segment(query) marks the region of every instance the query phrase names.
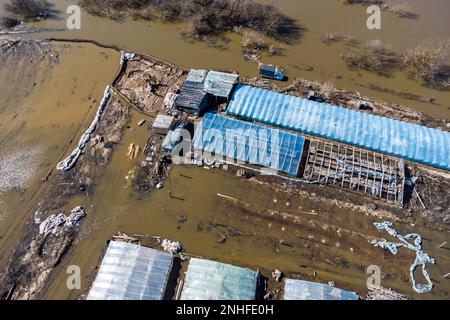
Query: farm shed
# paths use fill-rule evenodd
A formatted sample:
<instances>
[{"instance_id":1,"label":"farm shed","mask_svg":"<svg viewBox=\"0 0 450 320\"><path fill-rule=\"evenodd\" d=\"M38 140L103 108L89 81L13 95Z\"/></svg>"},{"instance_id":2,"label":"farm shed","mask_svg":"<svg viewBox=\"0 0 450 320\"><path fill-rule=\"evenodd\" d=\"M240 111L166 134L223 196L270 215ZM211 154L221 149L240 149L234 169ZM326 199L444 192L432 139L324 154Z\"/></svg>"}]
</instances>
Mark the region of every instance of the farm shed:
<instances>
[{"instance_id":1,"label":"farm shed","mask_svg":"<svg viewBox=\"0 0 450 320\"><path fill-rule=\"evenodd\" d=\"M188 113L196 115L200 115L209 105L211 99L211 95L204 91L204 86L208 70L191 70L189 73L187 78L175 102L175 106L179 109Z\"/></svg>"},{"instance_id":2,"label":"farm shed","mask_svg":"<svg viewBox=\"0 0 450 320\"><path fill-rule=\"evenodd\" d=\"M226 98L228 99L234 86L238 82L239 75L235 74L219 72L215 71L209 71L206 77L204 85L204 90L214 96L219 97Z\"/></svg>"}]
</instances>

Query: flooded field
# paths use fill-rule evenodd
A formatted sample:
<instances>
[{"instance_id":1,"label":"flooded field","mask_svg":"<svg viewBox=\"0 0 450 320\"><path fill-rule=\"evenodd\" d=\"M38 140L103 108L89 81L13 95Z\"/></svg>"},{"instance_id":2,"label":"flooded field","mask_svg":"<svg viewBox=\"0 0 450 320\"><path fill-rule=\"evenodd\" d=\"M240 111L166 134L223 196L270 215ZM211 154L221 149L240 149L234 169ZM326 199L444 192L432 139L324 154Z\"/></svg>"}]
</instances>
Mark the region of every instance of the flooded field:
<instances>
[{"instance_id":1,"label":"flooded field","mask_svg":"<svg viewBox=\"0 0 450 320\"><path fill-rule=\"evenodd\" d=\"M135 124L144 117L134 112L130 125L135 131L127 130L119 146L115 151L110 165L105 170L93 195L72 199L65 209L81 204L87 208L87 217L82 223L81 233L69 255L57 269L44 297L54 299L75 299L88 288L106 246L106 241L116 232L163 237L181 242L188 253L265 271L266 276L274 268L309 279L335 282L338 287L365 292L367 276L366 269L369 265L380 265L384 276L383 284L415 298L448 298L450 282L439 280L450 265L450 260L447 249L437 248L449 235L445 232L437 232L406 225L399 225L399 232L421 231L425 239L424 250L437 259L439 264L428 268L437 285L433 293L421 296L413 294L408 275L409 266L414 258L413 254L405 250L398 256L385 257L383 251L370 246L371 239L386 237L383 233L377 231L372 223L377 220L373 217L294 196L246 181L227 171L205 169L201 167L174 167L163 189L154 191L147 195L138 194L129 189L126 177L131 169L143 160L143 156L135 160L130 160L126 153L130 142L143 146L150 131ZM218 193L239 199L250 204L257 210L272 210L298 216L300 223L293 225L275 218L252 215L240 207L218 196ZM79 265L82 271L82 290L68 290L66 286L66 268L70 265ZM232 236L226 227L220 225L230 226L246 234L241 236ZM228 237L224 244L218 242L221 233ZM184 200L170 198L169 192L173 195ZM318 278L312 277L315 271Z\"/></svg>"},{"instance_id":2,"label":"flooded field","mask_svg":"<svg viewBox=\"0 0 450 320\"><path fill-rule=\"evenodd\" d=\"M415 256L402 248L398 256L385 256L384 251L372 247L369 241L389 236L375 229L372 216L299 197L236 177L232 172L184 166L174 167L163 189L146 194L136 193L125 176L145 158L142 154L132 161L127 155L128 146L133 142L143 148L151 132L146 127L137 125L140 119L153 120L133 110L129 125L118 146L114 150L111 163L100 171L94 192L71 198L64 208L66 212L78 205L83 205L87 212L73 246L51 276L43 297L49 299L76 299L88 289L108 239L116 232L160 236L181 242L188 253L256 269L260 267L267 276L275 267L290 275L323 282L334 281L337 287L366 293L367 266L380 265L383 277L382 284L416 299L449 299L450 281L442 277L450 271L450 258L448 248L439 248L440 244L448 240L448 232L428 229L419 221L414 225L395 225L401 233L417 232L424 237L424 251L436 259L437 264L427 267L435 285L433 292L425 295L414 295L407 271ZM45 61L31 66L25 59L0 71L0 267L4 267L20 238L21 232L51 183L41 183L43 179L70 150L91 121L106 85L110 83L118 69L119 52L86 44L54 43L58 63ZM339 56L342 49L339 45L326 46L320 39L325 32L334 31L350 32L362 42L379 38L399 48L405 48L429 38L441 38L449 35L450 28L444 8L450 9L448 0L436 0L426 3L419 0L409 0L413 11L419 14L418 20L400 19L387 12L383 17L383 30L371 32L365 28L365 8L360 6L344 6L338 1L279 0L274 2L284 11L298 20L306 30L299 42L286 47L283 56L263 59L286 67L290 77L302 77L323 82L330 80L338 87L413 107L434 116L450 119L450 96L448 92L428 89L400 74L387 79L369 73L348 71ZM231 41L225 50L210 48L204 43L188 43L179 36L187 25L137 21L115 22L83 14L82 30L38 33L26 36L32 38L48 38L89 39L149 54L187 68L233 69L247 76L256 76L256 64L242 60L239 36L229 35ZM370 84L435 98L437 105L402 98L366 88ZM82 271L82 290L67 290L67 265L79 265ZM282 219L258 213L272 211L297 216L298 224L288 223ZM41 27L62 28L66 24L61 14L60 18L41 23ZM217 195L235 197L253 208L252 212ZM70 1L52 0L63 13ZM233 236L228 227L241 231L245 235ZM228 239L222 244L216 240L223 233ZM170 197L169 191L179 199Z\"/></svg>"},{"instance_id":3,"label":"flooded field","mask_svg":"<svg viewBox=\"0 0 450 320\"><path fill-rule=\"evenodd\" d=\"M0 197L0 264L3 268L12 250L16 245L25 222L36 209L37 203L45 192L49 184L40 182L56 166L71 145L71 141L78 138L95 113L99 99L102 95L104 89L117 72L120 55L115 51L101 49L92 45L54 44L55 52L58 56L59 63L36 59L35 63L30 63L29 56L19 56L15 62L9 61L9 64L0 70L0 94L2 98L0 104Z\"/></svg>"},{"instance_id":4,"label":"flooded field","mask_svg":"<svg viewBox=\"0 0 450 320\"><path fill-rule=\"evenodd\" d=\"M291 45L281 45L284 49L281 56L263 58L263 62L278 64L286 69L290 78L299 77L322 82L330 81L337 87L412 107L434 116L450 119L450 93L427 88L401 74L395 74L390 77L381 77L365 71L352 71L347 69L340 56L344 48L343 44L325 45L321 39L326 32L342 32L352 35L361 43L371 40L379 39L399 50L415 46L427 40L442 40L450 36L450 27L447 14L450 9L450 3L445 0L434 0L430 1L414 0L408 1L412 11L418 15L417 19L400 18L389 12L382 12L382 30L369 30L366 26L366 7L358 5L343 5L339 0L280 0L274 1L260 0L260 2L273 4L280 8L282 12L297 20L304 30L300 39ZM188 28L188 24L173 24L154 21L132 21L118 22L91 16L83 11L81 30L69 30L34 34L30 37L46 38L50 37L92 39L104 44L114 44L132 51L145 53L170 62L185 68L205 68L235 70L245 76L257 76L257 67L255 63L243 61L241 46L241 37L235 34L228 34L229 42L225 48L212 48L203 42L190 43L179 35ZM72 3L68 0L51 0L61 13L57 19L41 23L42 27L53 29L65 28L64 14L68 5ZM392 89L398 92L414 94L424 99L435 98L435 104L404 98L390 92L379 92L379 88ZM402 3L402 1L391 0L387 3Z\"/></svg>"}]
</instances>

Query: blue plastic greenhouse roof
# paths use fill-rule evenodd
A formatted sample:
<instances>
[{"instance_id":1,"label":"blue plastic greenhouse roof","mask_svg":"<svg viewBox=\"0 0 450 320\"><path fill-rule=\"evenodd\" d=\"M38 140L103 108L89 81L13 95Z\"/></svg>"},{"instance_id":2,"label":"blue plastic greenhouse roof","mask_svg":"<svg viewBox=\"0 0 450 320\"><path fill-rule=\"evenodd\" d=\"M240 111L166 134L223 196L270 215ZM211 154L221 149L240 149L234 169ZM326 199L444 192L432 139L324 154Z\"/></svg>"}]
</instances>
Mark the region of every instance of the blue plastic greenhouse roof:
<instances>
[{"instance_id":1,"label":"blue plastic greenhouse roof","mask_svg":"<svg viewBox=\"0 0 450 320\"><path fill-rule=\"evenodd\" d=\"M256 291L258 275L255 271L245 268L203 259L191 258L188 267L181 295L181 300L254 300L256 297Z\"/></svg>"},{"instance_id":2,"label":"blue plastic greenhouse roof","mask_svg":"<svg viewBox=\"0 0 450 320\"><path fill-rule=\"evenodd\" d=\"M331 105L243 85L238 85L233 95L226 113L251 120L326 138L402 158L427 165L443 169L450 170L450 133L418 125Z\"/></svg>"},{"instance_id":3,"label":"blue plastic greenhouse roof","mask_svg":"<svg viewBox=\"0 0 450 320\"><path fill-rule=\"evenodd\" d=\"M300 280L286 279L285 282L285 288L284 299L287 300L358 300L358 296L356 293L347 291L324 284Z\"/></svg>"},{"instance_id":4,"label":"blue plastic greenhouse roof","mask_svg":"<svg viewBox=\"0 0 450 320\"><path fill-rule=\"evenodd\" d=\"M252 164L258 165L295 176L297 175L299 168L305 139L299 135L284 131L230 118L220 115L210 113L206 113L200 124L196 130L194 138L192 142L194 149L222 155L230 159L229 161L237 160Z\"/></svg>"},{"instance_id":5,"label":"blue plastic greenhouse roof","mask_svg":"<svg viewBox=\"0 0 450 320\"><path fill-rule=\"evenodd\" d=\"M173 258L171 254L134 244L122 242L111 241L102 262L95 280L87 298L89 300L162 300L164 296L165 290L172 267Z\"/></svg>"}]
</instances>

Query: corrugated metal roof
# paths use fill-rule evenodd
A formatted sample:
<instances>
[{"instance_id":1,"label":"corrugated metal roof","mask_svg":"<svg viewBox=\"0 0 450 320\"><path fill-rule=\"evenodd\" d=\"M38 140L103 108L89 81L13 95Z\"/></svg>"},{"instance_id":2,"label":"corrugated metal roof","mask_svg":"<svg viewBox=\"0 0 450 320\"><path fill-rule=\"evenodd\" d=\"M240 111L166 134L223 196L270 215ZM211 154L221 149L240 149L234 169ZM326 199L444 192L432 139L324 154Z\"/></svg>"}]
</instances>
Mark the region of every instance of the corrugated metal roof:
<instances>
[{"instance_id":1,"label":"corrugated metal roof","mask_svg":"<svg viewBox=\"0 0 450 320\"><path fill-rule=\"evenodd\" d=\"M395 156L442 169L450 170L450 133L418 125L327 104L304 99L239 84L233 95L227 111L228 114L243 117L247 119L285 128L338 141L372 150L378 152Z\"/></svg>"},{"instance_id":2,"label":"corrugated metal roof","mask_svg":"<svg viewBox=\"0 0 450 320\"><path fill-rule=\"evenodd\" d=\"M254 300L256 297L256 291L258 275L255 271L249 269L213 261L195 258L191 258L188 267L181 295L181 300Z\"/></svg>"},{"instance_id":3,"label":"corrugated metal roof","mask_svg":"<svg viewBox=\"0 0 450 320\"><path fill-rule=\"evenodd\" d=\"M175 102L177 108L185 109L186 111L191 112L197 114L201 113L208 105L209 101L209 94L204 92L202 83L187 81L186 80Z\"/></svg>"},{"instance_id":4,"label":"corrugated metal roof","mask_svg":"<svg viewBox=\"0 0 450 320\"><path fill-rule=\"evenodd\" d=\"M225 97L228 98L238 78L238 75L206 70L199 70L191 69L185 82L175 102L176 107L197 115L207 108L210 101L211 96Z\"/></svg>"},{"instance_id":5,"label":"corrugated metal roof","mask_svg":"<svg viewBox=\"0 0 450 320\"><path fill-rule=\"evenodd\" d=\"M206 78L208 74L208 70L201 70L191 69L187 77L186 81L189 81L204 84Z\"/></svg>"},{"instance_id":6,"label":"corrugated metal roof","mask_svg":"<svg viewBox=\"0 0 450 320\"><path fill-rule=\"evenodd\" d=\"M299 135L284 131L230 118L220 115L210 113L206 113L196 130L194 138L192 143L195 150L201 150L222 155L233 160L238 160L276 170L296 176L299 169L305 139Z\"/></svg>"},{"instance_id":7,"label":"corrugated metal roof","mask_svg":"<svg viewBox=\"0 0 450 320\"><path fill-rule=\"evenodd\" d=\"M173 259L171 254L134 244L122 242L111 241L102 262L95 280L87 298L89 300L162 300L164 296L165 290L172 267Z\"/></svg>"},{"instance_id":8,"label":"corrugated metal roof","mask_svg":"<svg viewBox=\"0 0 450 320\"><path fill-rule=\"evenodd\" d=\"M221 97L228 98L231 92L239 77L239 75L214 71L209 71L206 78L204 85L204 90L209 93L215 96Z\"/></svg>"},{"instance_id":9,"label":"corrugated metal roof","mask_svg":"<svg viewBox=\"0 0 450 320\"><path fill-rule=\"evenodd\" d=\"M155 120L152 126L153 129L166 131L170 130L172 126L174 121L174 117L173 116L163 115L158 115Z\"/></svg>"},{"instance_id":10,"label":"corrugated metal roof","mask_svg":"<svg viewBox=\"0 0 450 320\"><path fill-rule=\"evenodd\" d=\"M285 279L285 288L284 299L287 300L358 300L358 296L356 293L347 291L327 285L308 281L289 279Z\"/></svg>"},{"instance_id":11,"label":"corrugated metal roof","mask_svg":"<svg viewBox=\"0 0 450 320\"><path fill-rule=\"evenodd\" d=\"M261 71L262 70L272 72L274 73L277 69L274 65L271 65L263 64L259 66L259 70Z\"/></svg>"}]
</instances>

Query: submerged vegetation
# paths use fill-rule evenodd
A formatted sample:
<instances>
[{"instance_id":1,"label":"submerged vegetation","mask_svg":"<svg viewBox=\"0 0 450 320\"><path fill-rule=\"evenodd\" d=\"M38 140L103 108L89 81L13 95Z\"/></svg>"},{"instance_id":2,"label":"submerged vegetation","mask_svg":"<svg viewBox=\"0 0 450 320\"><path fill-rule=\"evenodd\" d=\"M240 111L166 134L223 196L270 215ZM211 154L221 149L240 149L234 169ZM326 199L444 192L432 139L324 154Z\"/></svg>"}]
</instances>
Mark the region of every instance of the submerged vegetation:
<instances>
[{"instance_id":1,"label":"submerged vegetation","mask_svg":"<svg viewBox=\"0 0 450 320\"><path fill-rule=\"evenodd\" d=\"M401 57L393 50L391 46L383 44L378 40L366 42L368 43L359 47L346 50L342 53L342 57L345 62L350 68L367 70L381 75L388 76L401 65Z\"/></svg>"},{"instance_id":2,"label":"submerged vegetation","mask_svg":"<svg viewBox=\"0 0 450 320\"><path fill-rule=\"evenodd\" d=\"M46 19L53 13L52 6L48 1L44 0L11 0L11 2L4 5L6 11L16 16L21 18L26 21L35 21L39 20Z\"/></svg>"},{"instance_id":3,"label":"submerged vegetation","mask_svg":"<svg viewBox=\"0 0 450 320\"><path fill-rule=\"evenodd\" d=\"M403 62L407 73L410 78L424 82L434 87L439 87L450 88L450 66L446 64L449 53L450 40L442 41L435 43L431 42L427 42L414 48L407 50L404 55Z\"/></svg>"},{"instance_id":4,"label":"submerged vegetation","mask_svg":"<svg viewBox=\"0 0 450 320\"><path fill-rule=\"evenodd\" d=\"M328 32L323 35L321 41L328 45L330 45L329 44L342 42L347 45L350 46L354 46L358 44L358 42L354 36L342 32L336 33L332 32Z\"/></svg>"},{"instance_id":5,"label":"submerged vegetation","mask_svg":"<svg viewBox=\"0 0 450 320\"><path fill-rule=\"evenodd\" d=\"M427 42L416 47L402 52L395 51L391 46L384 44L378 40L368 42L364 45L348 49L343 52L341 56L349 68L366 70L372 72L385 76L390 76L395 72L404 71L409 78L419 81L430 87L437 89L450 89L450 67L447 63L447 59L449 54L450 40L446 40L435 42Z\"/></svg>"},{"instance_id":6,"label":"submerged vegetation","mask_svg":"<svg viewBox=\"0 0 450 320\"><path fill-rule=\"evenodd\" d=\"M235 32L242 28L257 31L263 35L289 44L300 36L301 28L295 20L283 14L274 6L257 3L251 0L199 0L195 1L187 0L80 0L80 4L92 15L107 17L116 20L122 20L128 17L139 19L188 22L192 25L189 33L191 37L204 40L209 36L220 36L227 32Z\"/></svg>"},{"instance_id":7,"label":"submerged vegetation","mask_svg":"<svg viewBox=\"0 0 450 320\"><path fill-rule=\"evenodd\" d=\"M395 14L396 16L404 18L416 18L417 16L416 14L411 11L409 5L406 3L402 3L404 4L397 4L390 7L389 6L389 11Z\"/></svg>"},{"instance_id":8,"label":"submerged vegetation","mask_svg":"<svg viewBox=\"0 0 450 320\"><path fill-rule=\"evenodd\" d=\"M3 28L7 29L11 29L15 27L20 24L20 20L16 18L12 17L0 17L0 27Z\"/></svg>"},{"instance_id":9,"label":"submerged vegetation","mask_svg":"<svg viewBox=\"0 0 450 320\"><path fill-rule=\"evenodd\" d=\"M11 29L21 24L21 20L26 22L44 20L49 18L57 12L53 9L53 5L46 0L10 0L9 3L4 4L5 11L9 13L9 16L4 17L0 17L0 28Z\"/></svg>"},{"instance_id":10,"label":"submerged vegetation","mask_svg":"<svg viewBox=\"0 0 450 320\"><path fill-rule=\"evenodd\" d=\"M419 16L411 11L408 3L397 4L393 5L386 4L386 0L339 0L343 3L347 5L354 4L358 4L367 6L374 5L379 6L382 10L386 11L391 12L397 16L402 18L415 19Z\"/></svg>"},{"instance_id":11,"label":"submerged vegetation","mask_svg":"<svg viewBox=\"0 0 450 320\"><path fill-rule=\"evenodd\" d=\"M263 53L267 53L269 56L282 55L283 49L278 46L270 41L262 34L255 31L252 30L244 32L242 36L242 40L241 42L244 59L249 60L259 61Z\"/></svg>"}]
</instances>

